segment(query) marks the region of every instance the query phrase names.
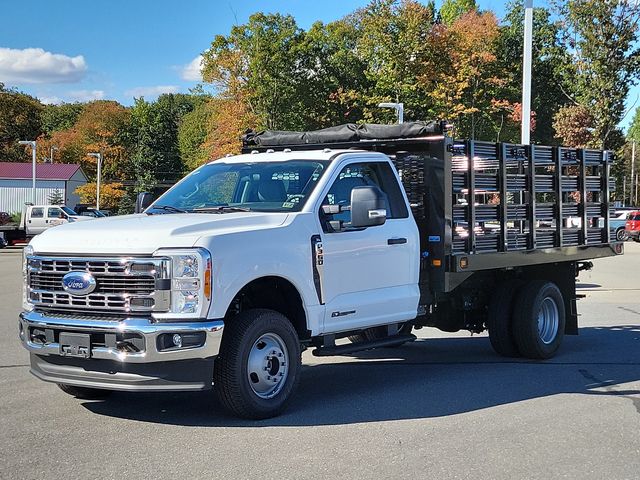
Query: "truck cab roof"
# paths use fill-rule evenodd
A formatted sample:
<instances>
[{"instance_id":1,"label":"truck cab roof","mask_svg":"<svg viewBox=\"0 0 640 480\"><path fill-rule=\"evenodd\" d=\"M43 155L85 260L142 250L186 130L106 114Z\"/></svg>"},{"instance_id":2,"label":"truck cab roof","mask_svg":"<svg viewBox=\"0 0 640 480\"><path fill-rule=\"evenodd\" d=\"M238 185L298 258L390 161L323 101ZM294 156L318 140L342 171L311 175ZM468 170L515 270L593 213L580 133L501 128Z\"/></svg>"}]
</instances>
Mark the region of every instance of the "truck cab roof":
<instances>
[{"instance_id":1,"label":"truck cab roof","mask_svg":"<svg viewBox=\"0 0 640 480\"><path fill-rule=\"evenodd\" d=\"M355 149L332 149L327 148L323 149L302 151L300 150L292 151L288 149L276 151L270 150L259 152L255 150L251 153L247 153L224 157L209 163L219 162L230 163L246 163L269 162L280 162L290 160L303 160L316 161L321 160L330 161L342 154L366 154L367 156L376 155L384 156L381 154L365 150Z\"/></svg>"}]
</instances>

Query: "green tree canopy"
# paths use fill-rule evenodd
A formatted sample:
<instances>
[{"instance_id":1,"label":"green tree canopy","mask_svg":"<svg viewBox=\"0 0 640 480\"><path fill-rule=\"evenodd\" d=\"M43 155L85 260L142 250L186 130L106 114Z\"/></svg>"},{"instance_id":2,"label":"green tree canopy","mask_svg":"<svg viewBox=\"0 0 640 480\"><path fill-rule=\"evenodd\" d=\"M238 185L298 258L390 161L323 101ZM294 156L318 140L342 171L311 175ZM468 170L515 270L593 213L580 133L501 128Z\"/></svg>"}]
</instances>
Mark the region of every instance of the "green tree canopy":
<instances>
[{"instance_id":1,"label":"green tree canopy","mask_svg":"<svg viewBox=\"0 0 640 480\"><path fill-rule=\"evenodd\" d=\"M565 77L574 87L574 101L588 109L594 120L593 142L591 146L602 148L619 148L622 137L617 127L625 113L625 102L631 86L637 82L640 71L640 47L638 43L638 26L640 19L640 3L624 0L567 0L561 7L560 12L564 19L564 48L573 58L565 67Z\"/></svg>"},{"instance_id":2,"label":"green tree canopy","mask_svg":"<svg viewBox=\"0 0 640 480\"><path fill-rule=\"evenodd\" d=\"M44 133L49 135L56 131L65 130L70 129L75 124L85 105L82 103L63 103L61 104L45 105L41 115L42 121L42 128Z\"/></svg>"},{"instance_id":3,"label":"green tree canopy","mask_svg":"<svg viewBox=\"0 0 640 480\"><path fill-rule=\"evenodd\" d=\"M30 159L30 153L25 153L25 147L17 143L22 140L34 140L42 133L42 126L41 115L44 107L38 100L30 96L12 89L5 88L4 84L0 83L0 161L17 162L25 161Z\"/></svg>"},{"instance_id":4,"label":"green tree canopy","mask_svg":"<svg viewBox=\"0 0 640 480\"><path fill-rule=\"evenodd\" d=\"M464 14L473 10L477 10L477 5L475 0L444 0L440 9L440 15L442 20L446 25L450 25Z\"/></svg>"}]
</instances>

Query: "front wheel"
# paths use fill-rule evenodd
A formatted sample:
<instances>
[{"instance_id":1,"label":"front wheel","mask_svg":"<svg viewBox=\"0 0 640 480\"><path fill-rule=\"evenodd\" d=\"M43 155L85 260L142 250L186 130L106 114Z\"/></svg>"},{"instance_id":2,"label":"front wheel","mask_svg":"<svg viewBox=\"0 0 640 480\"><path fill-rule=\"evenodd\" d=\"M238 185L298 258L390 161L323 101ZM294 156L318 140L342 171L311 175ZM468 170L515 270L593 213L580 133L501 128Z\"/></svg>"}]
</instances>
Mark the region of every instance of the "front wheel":
<instances>
[{"instance_id":1,"label":"front wheel","mask_svg":"<svg viewBox=\"0 0 640 480\"><path fill-rule=\"evenodd\" d=\"M564 335L565 323L565 311L563 298L561 292L554 283L543 281L532 281L524 286L517 296L513 319L513 335L519 351L524 357L535 359L547 359L554 356L559 348Z\"/></svg>"},{"instance_id":2,"label":"front wheel","mask_svg":"<svg viewBox=\"0 0 640 480\"><path fill-rule=\"evenodd\" d=\"M108 390L74 386L65 384L58 384L58 387L64 392L79 399L93 400L100 399L104 399L111 395L112 391Z\"/></svg>"},{"instance_id":3,"label":"front wheel","mask_svg":"<svg viewBox=\"0 0 640 480\"><path fill-rule=\"evenodd\" d=\"M286 317L275 311L263 309L256 309L243 312L229 321L225 328L220 353L214 366L214 391L222 406L232 413L240 417L250 419L263 419L273 417L281 413L294 393L298 383L301 366L301 352L299 340L296 330Z\"/></svg>"}]
</instances>

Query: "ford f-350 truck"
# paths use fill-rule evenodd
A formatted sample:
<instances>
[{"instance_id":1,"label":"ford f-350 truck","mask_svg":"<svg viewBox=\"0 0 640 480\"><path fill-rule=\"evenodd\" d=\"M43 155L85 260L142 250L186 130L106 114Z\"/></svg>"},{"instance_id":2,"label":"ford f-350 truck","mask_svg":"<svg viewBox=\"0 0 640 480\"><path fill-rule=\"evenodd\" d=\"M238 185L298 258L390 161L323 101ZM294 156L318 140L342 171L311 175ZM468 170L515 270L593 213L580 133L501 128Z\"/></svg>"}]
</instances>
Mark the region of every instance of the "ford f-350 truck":
<instances>
[{"instance_id":1,"label":"ford f-350 truck","mask_svg":"<svg viewBox=\"0 0 640 480\"><path fill-rule=\"evenodd\" d=\"M586 260L624 253L620 242L613 242L609 227L611 154L605 151L453 140L442 123L432 122L394 126L350 125L314 132L265 132L245 136L243 154L220 159L196 169L139 214L65 225L39 234L24 251L24 312L20 315L19 336L31 355L31 373L80 398L102 398L112 390L144 391L213 390L223 407L244 418L266 418L281 413L295 391L301 369L301 352L310 347L317 356L346 354L374 348L393 347L415 339L412 328L434 327L447 331L487 332L497 354L547 360L558 351L564 334L578 334L575 281L578 272L592 265ZM580 217L580 227L569 227L568 217Z\"/></svg>"}]
</instances>

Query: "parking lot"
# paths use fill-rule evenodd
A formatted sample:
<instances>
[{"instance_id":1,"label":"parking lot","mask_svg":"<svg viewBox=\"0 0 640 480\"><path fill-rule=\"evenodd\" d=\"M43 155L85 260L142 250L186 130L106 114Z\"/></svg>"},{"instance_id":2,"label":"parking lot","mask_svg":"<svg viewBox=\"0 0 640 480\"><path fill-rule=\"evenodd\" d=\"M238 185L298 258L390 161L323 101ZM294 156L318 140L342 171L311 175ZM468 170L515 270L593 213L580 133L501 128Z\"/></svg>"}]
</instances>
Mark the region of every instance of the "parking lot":
<instances>
[{"instance_id":1,"label":"parking lot","mask_svg":"<svg viewBox=\"0 0 640 480\"><path fill-rule=\"evenodd\" d=\"M53 385L39 381L28 373L28 356L17 340L17 319L21 301L20 250L0 250L0 478L254 478L551 478L636 479L640 468L640 244L627 242L625 257L596 260L594 271L581 273L579 291L587 296L579 302L581 331L578 337L566 337L559 356L548 362L502 359L493 353L486 335L446 334L427 329L418 330L418 341L400 348L379 350L346 357L318 359L305 352L303 374L298 394L287 413L278 418L257 422L240 421L222 414L209 393L115 394L107 401L80 401L66 395Z\"/></svg>"}]
</instances>

